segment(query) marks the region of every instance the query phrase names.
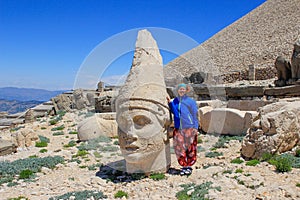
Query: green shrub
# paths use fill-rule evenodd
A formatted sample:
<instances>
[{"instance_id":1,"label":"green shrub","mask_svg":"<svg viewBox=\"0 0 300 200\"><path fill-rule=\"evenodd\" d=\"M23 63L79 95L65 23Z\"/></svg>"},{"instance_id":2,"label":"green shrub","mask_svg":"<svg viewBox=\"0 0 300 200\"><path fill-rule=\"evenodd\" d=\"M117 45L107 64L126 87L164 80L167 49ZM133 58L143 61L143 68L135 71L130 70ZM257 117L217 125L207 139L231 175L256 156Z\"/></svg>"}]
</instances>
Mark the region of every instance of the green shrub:
<instances>
[{"instance_id":1,"label":"green shrub","mask_svg":"<svg viewBox=\"0 0 300 200\"><path fill-rule=\"evenodd\" d=\"M109 143L111 142L111 138L103 136L100 136L100 137L93 139L89 140L86 142L81 143L80 146L76 147L80 150L94 150L99 149L101 152L103 149L104 145L99 143Z\"/></svg>"},{"instance_id":2,"label":"green shrub","mask_svg":"<svg viewBox=\"0 0 300 200\"><path fill-rule=\"evenodd\" d=\"M158 180L166 179L165 178L165 174L163 173L152 173L154 174L150 174L149 178L150 178L157 181Z\"/></svg>"},{"instance_id":3,"label":"green shrub","mask_svg":"<svg viewBox=\"0 0 300 200\"><path fill-rule=\"evenodd\" d=\"M248 161L246 163L247 166L257 166L255 165L260 164L260 161L255 159Z\"/></svg>"},{"instance_id":4,"label":"green shrub","mask_svg":"<svg viewBox=\"0 0 300 200\"><path fill-rule=\"evenodd\" d=\"M40 141L43 142L50 143L50 139L44 136L40 135L38 136Z\"/></svg>"},{"instance_id":5,"label":"green shrub","mask_svg":"<svg viewBox=\"0 0 300 200\"><path fill-rule=\"evenodd\" d=\"M51 125L54 125L58 123L57 119L53 119L49 121L50 126Z\"/></svg>"},{"instance_id":6,"label":"green shrub","mask_svg":"<svg viewBox=\"0 0 300 200\"><path fill-rule=\"evenodd\" d=\"M65 128L64 125L62 125L51 129L51 131L55 131L62 130Z\"/></svg>"},{"instance_id":7,"label":"green shrub","mask_svg":"<svg viewBox=\"0 0 300 200\"><path fill-rule=\"evenodd\" d=\"M222 174L232 174L232 170L226 170L222 172L224 173Z\"/></svg>"},{"instance_id":8,"label":"green shrub","mask_svg":"<svg viewBox=\"0 0 300 200\"><path fill-rule=\"evenodd\" d=\"M72 140L70 141L69 142L69 143L63 146L66 148L71 147L72 147L77 145L76 141Z\"/></svg>"},{"instance_id":9,"label":"green shrub","mask_svg":"<svg viewBox=\"0 0 300 200\"><path fill-rule=\"evenodd\" d=\"M274 164L276 168L276 171L281 172L287 172L291 171L292 167L292 163L290 159L286 157L278 156L279 157L275 158L275 160Z\"/></svg>"},{"instance_id":10,"label":"green shrub","mask_svg":"<svg viewBox=\"0 0 300 200\"><path fill-rule=\"evenodd\" d=\"M73 156L76 157L83 157L87 155L88 153L89 155L88 151L84 150L78 150L77 154Z\"/></svg>"},{"instance_id":11,"label":"green shrub","mask_svg":"<svg viewBox=\"0 0 300 200\"><path fill-rule=\"evenodd\" d=\"M69 134L78 134L78 132L76 131L69 131Z\"/></svg>"},{"instance_id":12,"label":"green shrub","mask_svg":"<svg viewBox=\"0 0 300 200\"><path fill-rule=\"evenodd\" d=\"M29 199L23 196L20 196L16 198L10 198L7 200L29 200Z\"/></svg>"},{"instance_id":13,"label":"green shrub","mask_svg":"<svg viewBox=\"0 0 300 200\"><path fill-rule=\"evenodd\" d=\"M25 170L29 170L34 173L35 173L40 171L42 167L46 167L52 169L59 163L65 162L64 161L63 157L57 156L53 157L49 157L39 158L36 157L32 158L21 159L11 162L3 161L5 162L0 162L0 184L11 182L15 179L16 175L20 175L22 171L22 176L30 173L31 172Z\"/></svg>"},{"instance_id":14,"label":"green shrub","mask_svg":"<svg viewBox=\"0 0 300 200\"><path fill-rule=\"evenodd\" d=\"M117 140L112 143L115 145L119 145L119 141Z\"/></svg>"},{"instance_id":15,"label":"green shrub","mask_svg":"<svg viewBox=\"0 0 300 200\"><path fill-rule=\"evenodd\" d=\"M117 190L117 194L116 192L114 196L116 198L122 198L123 197L128 198L128 194L125 192L120 190L118 192Z\"/></svg>"},{"instance_id":16,"label":"green shrub","mask_svg":"<svg viewBox=\"0 0 300 200\"><path fill-rule=\"evenodd\" d=\"M95 164L88 166L88 170L93 171L93 170L97 170L102 164L100 163L96 163L98 164Z\"/></svg>"},{"instance_id":17,"label":"green shrub","mask_svg":"<svg viewBox=\"0 0 300 200\"><path fill-rule=\"evenodd\" d=\"M34 172L28 169L24 169L26 170L21 171L19 175L19 178L22 179L29 179L31 177L33 177L31 176L35 173Z\"/></svg>"},{"instance_id":18,"label":"green shrub","mask_svg":"<svg viewBox=\"0 0 300 200\"><path fill-rule=\"evenodd\" d=\"M64 132L62 131L58 131L60 132L55 132L51 135L56 136L64 135Z\"/></svg>"},{"instance_id":19,"label":"green shrub","mask_svg":"<svg viewBox=\"0 0 300 200\"><path fill-rule=\"evenodd\" d=\"M198 135L197 140L198 145L199 144L203 143L203 141Z\"/></svg>"},{"instance_id":20,"label":"green shrub","mask_svg":"<svg viewBox=\"0 0 300 200\"><path fill-rule=\"evenodd\" d=\"M48 151L47 149L42 149L38 152L43 153L44 153Z\"/></svg>"},{"instance_id":21,"label":"green shrub","mask_svg":"<svg viewBox=\"0 0 300 200\"><path fill-rule=\"evenodd\" d=\"M236 164L240 164L244 162L244 161L239 158L236 158L232 160L231 161L230 163Z\"/></svg>"},{"instance_id":22,"label":"green shrub","mask_svg":"<svg viewBox=\"0 0 300 200\"><path fill-rule=\"evenodd\" d=\"M220 156L224 155L223 154L222 152L207 152L206 154L205 152L205 157L212 158Z\"/></svg>"},{"instance_id":23,"label":"green shrub","mask_svg":"<svg viewBox=\"0 0 300 200\"><path fill-rule=\"evenodd\" d=\"M296 183L296 187L300 187L300 183Z\"/></svg>"},{"instance_id":24,"label":"green shrub","mask_svg":"<svg viewBox=\"0 0 300 200\"><path fill-rule=\"evenodd\" d=\"M52 197L48 199L51 200L69 200L71 196L73 197L75 197L71 199L78 200L95 199L95 200L104 199L105 199L108 197L102 193L104 192L92 190L85 190L83 191L69 192L60 196Z\"/></svg>"},{"instance_id":25,"label":"green shrub","mask_svg":"<svg viewBox=\"0 0 300 200\"><path fill-rule=\"evenodd\" d=\"M25 128L25 126L20 126L10 129L10 132L13 132L17 131L22 128Z\"/></svg>"},{"instance_id":26,"label":"green shrub","mask_svg":"<svg viewBox=\"0 0 300 200\"><path fill-rule=\"evenodd\" d=\"M295 156L298 157L300 157L300 148L298 148L295 152Z\"/></svg>"},{"instance_id":27,"label":"green shrub","mask_svg":"<svg viewBox=\"0 0 300 200\"><path fill-rule=\"evenodd\" d=\"M37 142L35 143L35 147L39 147L39 148L43 147L47 147L48 145L48 143L44 141L40 141L42 142Z\"/></svg>"},{"instance_id":28,"label":"green shrub","mask_svg":"<svg viewBox=\"0 0 300 200\"><path fill-rule=\"evenodd\" d=\"M41 131L42 130L48 129L45 127L41 127Z\"/></svg>"},{"instance_id":29,"label":"green shrub","mask_svg":"<svg viewBox=\"0 0 300 200\"><path fill-rule=\"evenodd\" d=\"M273 155L271 153L265 152L264 154L263 152L261 159L260 157L260 161L268 161L273 158Z\"/></svg>"},{"instance_id":30,"label":"green shrub","mask_svg":"<svg viewBox=\"0 0 300 200\"><path fill-rule=\"evenodd\" d=\"M236 168L235 173L243 173L243 170L241 169L237 169Z\"/></svg>"},{"instance_id":31,"label":"green shrub","mask_svg":"<svg viewBox=\"0 0 300 200\"><path fill-rule=\"evenodd\" d=\"M220 191L221 191L221 188L219 187L211 187L212 183L213 182L206 182L199 185L195 185L194 183L179 185L184 188L184 189L176 193L176 198L179 200L206 200L205 195L207 195L209 190L210 189L214 189ZM190 194L187 193L191 191L194 191Z\"/></svg>"},{"instance_id":32,"label":"green shrub","mask_svg":"<svg viewBox=\"0 0 300 200\"><path fill-rule=\"evenodd\" d=\"M241 141L243 140L243 136L220 136L218 140L213 146L213 147L218 148L225 148L225 143L227 143L231 140L236 140Z\"/></svg>"},{"instance_id":33,"label":"green shrub","mask_svg":"<svg viewBox=\"0 0 300 200\"><path fill-rule=\"evenodd\" d=\"M274 156L272 159L271 158L268 162L276 167L276 170L281 172L287 172L288 169L288 171L292 170L288 168L300 168L300 158L298 157L293 156L292 154L286 153L284 154ZM277 169L278 166L278 170Z\"/></svg>"},{"instance_id":34,"label":"green shrub","mask_svg":"<svg viewBox=\"0 0 300 200\"><path fill-rule=\"evenodd\" d=\"M97 158L102 158L103 157L99 152L95 151L94 153L93 151L94 156Z\"/></svg>"}]
</instances>

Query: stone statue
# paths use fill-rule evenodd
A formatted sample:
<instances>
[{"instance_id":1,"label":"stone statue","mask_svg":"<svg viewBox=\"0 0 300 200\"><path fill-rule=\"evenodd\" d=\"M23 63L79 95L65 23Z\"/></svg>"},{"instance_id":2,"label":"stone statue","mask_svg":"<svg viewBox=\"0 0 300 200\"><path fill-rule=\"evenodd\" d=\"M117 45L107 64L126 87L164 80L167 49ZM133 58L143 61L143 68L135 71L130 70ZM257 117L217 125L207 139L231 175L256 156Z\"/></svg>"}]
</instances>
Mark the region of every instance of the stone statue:
<instances>
[{"instance_id":1,"label":"stone statue","mask_svg":"<svg viewBox=\"0 0 300 200\"><path fill-rule=\"evenodd\" d=\"M294 44L294 48L293 53L291 59L291 68L292 78L292 82L294 82L298 80L299 78L300 80L300 40L299 40Z\"/></svg>"},{"instance_id":2,"label":"stone statue","mask_svg":"<svg viewBox=\"0 0 300 200\"><path fill-rule=\"evenodd\" d=\"M126 162L126 171L130 173L166 172L170 165L170 149L169 138L167 135L167 129L170 123L168 106L166 99L167 93L163 75L162 58L159 52L156 42L147 30L141 30L138 34L133 61L130 72L125 83L121 88L118 96L116 100L116 110L117 114L116 118L118 125L118 134L120 147Z\"/></svg>"},{"instance_id":3,"label":"stone statue","mask_svg":"<svg viewBox=\"0 0 300 200\"><path fill-rule=\"evenodd\" d=\"M279 55L276 59L274 64L277 71L277 75L278 79L274 81L275 86L281 87L287 85L287 81L291 78L291 66L290 62L285 59L284 57L280 56Z\"/></svg>"},{"instance_id":4,"label":"stone statue","mask_svg":"<svg viewBox=\"0 0 300 200\"><path fill-rule=\"evenodd\" d=\"M73 96L73 108L76 109L80 110L86 108L88 103L88 101L84 94L83 90L81 89L76 89L75 91L74 89Z\"/></svg>"}]
</instances>

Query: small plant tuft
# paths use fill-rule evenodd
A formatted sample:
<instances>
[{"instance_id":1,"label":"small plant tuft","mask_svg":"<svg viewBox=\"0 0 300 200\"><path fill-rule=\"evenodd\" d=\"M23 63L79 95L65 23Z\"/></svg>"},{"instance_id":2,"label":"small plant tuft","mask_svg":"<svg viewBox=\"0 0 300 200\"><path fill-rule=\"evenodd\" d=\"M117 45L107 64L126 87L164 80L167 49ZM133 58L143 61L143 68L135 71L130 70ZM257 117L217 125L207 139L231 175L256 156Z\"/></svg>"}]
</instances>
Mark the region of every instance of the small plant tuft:
<instances>
[{"instance_id":1,"label":"small plant tuft","mask_svg":"<svg viewBox=\"0 0 300 200\"><path fill-rule=\"evenodd\" d=\"M19 175L19 178L22 179L27 179L31 178L34 173L34 172L28 169L24 169L26 170L21 171Z\"/></svg>"},{"instance_id":2,"label":"small plant tuft","mask_svg":"<svg viewBox=\"0 0 300 200\"><path fill-rule=\"evenodd\" d=\"M184 188L184 189L176 193L176 198L179 200L195 200L197 199L202 200L206 200L207 198L205 197L210 189L214 189L218 191L222 191L220 187L212 187L212 182L206 182L199 185L195 185L194 183L179 185Z\"/></svg>"},{"instance_id":3,"label":"small plant tuft","mask_svg":"<svg viewBox=\"0 0 300 200\"><path fill-rule=\"evenodd\" d=\"M243 173L243 169L237 169L236 168L235 173Z\"/></svg>"},{"instance_id":4,"label":"small plant tuft","mask_svg":"<svg viewBox=\"0 0 300 200\"><path fill-rule=\"evenodd\" d=\"M69 192L60 196L52 197L48 199L51 200L68 200L72 198L73 199L78 200L95 199L99 200L100 199L105 199L108 197L102 193L104 192L92 190L85 190L83 191Z\"/></svg>"},{"instance_id":5,"label":"small plant tuft","mask_svg":"<svg viewBox=\"0 0 300 200\"><path fill-rule=\"evenodd\" d=\"M244 162L244 161L239 158L236 158L232 160L231 161L230 163L236 164L240 164Z\"/></svg>"},{"instance_id":6,"label":"small plant tuft","mask_svg":"<svg viewBox=\"0 0 300 200\"><path fill-rule=\"evenodd\" d=\"M46 149L42 149L38 152L42 153L46 153L48 150Z\"/></svg>"},{"instance_id":7,"label":"small plant tuft","mask_svg":"<svg viewBox=\"0 0 300 200\"><path fill-rule=\"evenodd\" d=\"M117 198L124 198L122 197L128 198L128 194L125 192L121 190L117 191L117 193L115 193L114 197Z\"/></svg>"},{"instance_id":8,"label":"small plant tuft","mask_svg":"<svg viewBox=\"0 0 300 200\"><path fill-rule=\"evenodd\" d=\"M36 142L35 145L35 147L39 147L40 148L49 146L48 145L48 143L44 141L39 141L41 142Z\"/></svg>"},{"instance_id":9,"label":"small plant tuft","mask_svg":"<svg viewBox=\"0 0 300 200\"><path fill-rule=\"evenodd\" d=\"M261 163L260 162L260 161L256 159L252 159L254 160L247 161L246 164L248 166L255 166Z\"/></svg>"},{"instance_id":10,"label":"small plant tuft","mask_svg":"<svg viewBox=\"0 0 300 200\"><path fill-rule=\"evenodd\" d=\"M217 156L221 156L224 154L222 152L218 152L214 151L215 152L209 152L205 153L205 157L212 158L219 157Z\"/></svg>"},{"instance_id":11,"label":"small plant tuft","mask_svg":"<svg viewBox=\"0 0 300 200\"><path fill-rule=\"evenodd\" d=\"M150 175L149 178L150 178L157 181L160 180L165 179L165 174L163 173L154 173Z\"/></svg>"}]
</instances>

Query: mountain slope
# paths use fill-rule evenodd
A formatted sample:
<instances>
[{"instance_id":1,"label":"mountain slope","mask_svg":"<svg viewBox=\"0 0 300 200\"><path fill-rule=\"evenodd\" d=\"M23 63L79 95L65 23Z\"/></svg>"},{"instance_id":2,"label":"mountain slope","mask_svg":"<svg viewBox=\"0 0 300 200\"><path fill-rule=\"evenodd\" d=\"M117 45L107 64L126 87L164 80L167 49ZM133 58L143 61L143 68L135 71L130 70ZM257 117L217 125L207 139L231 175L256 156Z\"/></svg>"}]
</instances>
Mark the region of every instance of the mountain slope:
<instances>
[{"instance_id":1,"label":"mountain slope","mask_svg":"<svg viewBox=\"0 0 300 200\"><path fill-rule=\"evenodd\" d=\"M0 99L10 100L25 101L29 101L33 100L40 101L47 101L56 96L59 94L63 93L65 91L50 91L41 89L25 88L7 87L3 87L5 88L0 88Z\"/></svg>"},{"instance_id":2,"label":"mountain slope","mask_svg":"<svg viewBox=\"0 0 300 200\"><path fill-rule=\"evenodd\" d=\"M197 47L189 51L167 64L164 69L165 77L176 77L176 73L183 76L187 76L196 71L210 72L214 74L223 74L248 68L248 66L253 64L259 67L272 67L275 60L278 55L283 55L285 58L290 59L293 51L293 45L300 36L300 25L299 21L300 17L300 0L269 0L232 24L225 28Z\"/></svg>"}]
</instances>

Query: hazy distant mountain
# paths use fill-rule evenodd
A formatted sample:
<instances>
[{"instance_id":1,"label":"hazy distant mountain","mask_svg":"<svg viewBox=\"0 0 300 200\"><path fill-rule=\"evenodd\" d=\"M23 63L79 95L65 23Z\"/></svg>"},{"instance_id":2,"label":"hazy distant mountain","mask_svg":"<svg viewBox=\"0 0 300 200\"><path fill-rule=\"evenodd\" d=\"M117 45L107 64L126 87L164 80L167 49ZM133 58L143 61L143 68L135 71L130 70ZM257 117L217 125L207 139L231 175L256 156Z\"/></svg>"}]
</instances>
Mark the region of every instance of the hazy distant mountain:
<instances>
[{"instance_id":1,"label":"hazy distant mountain","mask_svg":"<svg viewBox=\"0 0 300 200\"><path fill-rule=\"evenodd\" d=\"M2 87L4 88L0 88L0 99L9 100L26 101L30 101L34 100L37 101L47 101L61 93L66 92L64 91L51 91L40 89L26 88L6 87Z\"/></svg>"},{"instance_id":2,"label":"hazy distant mountain","mask_svg":"<svg viewBox=\"0 0 300 200\"><path fill-rule=\"evenodd\" d=\"M32 101L24 101L10 100L6 100L0 99L0 112L9 112L7 113L12 114L25 111L30 108L34 107L42 103L42 101L30 100Z\"/></svg>"}]
</instances>

